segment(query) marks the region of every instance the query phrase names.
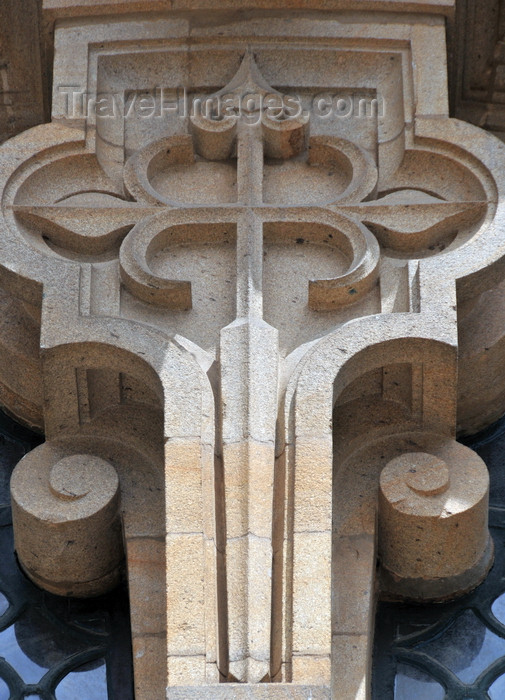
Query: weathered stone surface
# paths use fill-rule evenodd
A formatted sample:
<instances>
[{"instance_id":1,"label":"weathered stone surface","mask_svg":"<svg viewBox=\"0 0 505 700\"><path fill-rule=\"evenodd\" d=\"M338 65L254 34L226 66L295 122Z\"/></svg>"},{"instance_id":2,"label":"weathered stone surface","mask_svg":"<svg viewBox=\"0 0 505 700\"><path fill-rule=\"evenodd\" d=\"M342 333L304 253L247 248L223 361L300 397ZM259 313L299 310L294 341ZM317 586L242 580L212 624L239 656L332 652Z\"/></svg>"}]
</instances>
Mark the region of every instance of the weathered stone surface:
<instances>
[{"instance_id":1,"label":"weathered stone surface","mask_svg":"<svg viewBox=\"0 0 505 700\"><path fill-rule=\"evenodd\" d=\"M191 10L217 10L216 4L206 0L151 0L108 0L104 3L94 0L43 0L44 9L49 17L68 17L92 14L98 15L131 12L161 11L186 9ZM316 1L298 0L277 0L273 2L265 0L250 0L246 3L242 0L220 0L218 9L249 9L253 8L264 9L310 9L337 10L354 9L356 0L320 0ZM454 0L360 0L360 9L369 10L403 11L420 12L451 13L454 7Z\"/></svg>"},{"instance_id":2,"label":"weathered stone surface","mask_svg":"<svg viewBox=\"0 0 505 700\"><path fill-rule=\"evenodd\" d=\"M166 685L166 639L162 636L158 636L151 635L142 637L138 636L133 638L133 654L135 669L135 697L145 698L145 700L157 700L160 696L163 697L164 689Z\"/></svg>"},{"instance_id":3,"label":"weathered stone surface","mask_svg":"<svg viewBox=\"0 0 505 700\"><path fill-rule=\"evenodd\" d=\"M379 555L387 576L395 581L394 592L401 595L402 583L408 584L408 597L414 597L412 579L424 579L422 589L417 593L418 598L444 597L444 579L447 583L447 597L454 593L456 577L460 582L459 591L476 587L492 562L492 548L488 547L489 536L487 525L489 478L485 464L473 451L460 444L448 442L432 454L424 452L407 453L391 460L381 471L379 497ZM430 583L439 593L429 595Z\"/></svg>"},{"instance_id":4,"label":"weathered stone surface","mask_svg":"<svg viewBox=\"0 0 505 700\"><path fill-rule=\"evenodd\" d=\"M23 471L28 464L54 509L52 520L70 527L69 506L85 501L87 469L79 454L113 465L121 497L110 495L115 518L121 517L131 600L136 698L368 698L374 602L380 590L410 597L439 596L455 595L477 582L493 557L487 533L486 469L454 444L458 398L460 427L468 431L505 410L505 378L500 368L504 324L484 321L502 306L505 146L476 128L448 118L444 18L452 13L452 2L441 0L330 0L319 3L257 3L224 2L44 1L45 27L58 18L73 18L56 25L52 121L6 142L0 151L0 289L9 322L0 327L0 401L25 422L44 428L48 442L20 463L12 485L18 553L29 575L43 585L61 581L61 565L45 555L43 577L37 578L27 544L43 553L44 513L35 510L32 540L26 525L31 484ZM436 519L419 557L411 524ZM386 476L405 461L426 461L423 473L408 471L393 483ZM83 516L76 518L83 545L98 536ZM76 586L88 585L78 562L68 561ZM465 502L444 518L439 517L450 496ZM492 399L486 402L477 381L494 383ZM457 522L461 537L448 538L445 528ZM376 577L377 540L384 574ZM7 363L23 376L13 381ZM65 464L73 464L70 490Z\"/></svg>"},{"instance_id":5,"label":"weathered stone surface","mask_svg":"<svg viewBox=\"0 0 505 700\"><path fill-rule=\"evenodd\" d=\"M48 118L48 101L49 91L47 82L47 63L41 35L40 0L26 0L22 3L12 0L3 0L0 7L0 143L29 127L42 123Z\"/></svg>"},{"instance_id":6,"label":"weathered stone surface","mask_svg":"<svg viewBox=\"0 0 505 700\"><path fill-rule=\"evenodd\" d=\"M305 700L310 697L314 700L329 700L331 696L329 688L318 686L287 684L279 684L267 685L263 684L249 685L235 684L231 683L219 685L212 688L212 697L216 700L271 700ZM187 686L170 688L167 693L167 700L207 700L209 696L209 688L202 688Z\"/></svg>"},{"instance_id":7,"label":"weathered stone surface","mask_svg":"<svg viewBox=\"0 0 505 700\"><path fill-rule=\"evenodd\" d=\"M21 564L28 575L39 585L56 594L82 597L98 595L115 587L119 581L123 551L119 505L119 484L118 475L111 464L93 455L81 454L63 457L54 462L54 453L42 445L20 461L12 475L11 488L16 550Z\"/></svg>"}]
</instances>

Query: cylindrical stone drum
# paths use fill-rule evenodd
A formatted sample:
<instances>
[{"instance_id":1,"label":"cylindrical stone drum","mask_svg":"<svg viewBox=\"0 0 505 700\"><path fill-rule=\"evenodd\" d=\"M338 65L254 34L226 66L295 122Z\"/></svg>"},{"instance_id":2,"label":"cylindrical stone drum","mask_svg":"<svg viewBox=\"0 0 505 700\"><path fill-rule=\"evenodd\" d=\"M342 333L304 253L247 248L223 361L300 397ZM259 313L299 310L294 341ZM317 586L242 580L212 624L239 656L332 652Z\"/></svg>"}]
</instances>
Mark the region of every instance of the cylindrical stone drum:
<instances>
[{"instance_id":1,"label":"cylindrical stone drum","mask_svg":"<svg viewBox=\"0 0 505 700\"><path fill-rule=\"evenodd\" d=\"M466 592L482 581L492 562L493 546L488 531L488 503L489 479L486 465L476 453L455 441L450 441L444 445L443 455L424 452L405 453L391 460L381 472L379 495L379 553L382 569L382 590L394 597L422 600L444 600Z\"/></svg>"},{"instance_id":2,"label":"cylindrical stone drum","mask_svg":"<svg viewBox=\"0 0 505 700\"><path fill-rule=\"evenodd\" d=\"M15 545L19 561L27 575L39 586L58 595L88 597L101 594L113 588L119 581L121 564L124 557L119 509L119 480L115 469L110 463L96 456L85 454L66 456L54 463L53 453L42 445L24 457L15 468L11 480L11 492Z\"/></svg>"}]
</instances>

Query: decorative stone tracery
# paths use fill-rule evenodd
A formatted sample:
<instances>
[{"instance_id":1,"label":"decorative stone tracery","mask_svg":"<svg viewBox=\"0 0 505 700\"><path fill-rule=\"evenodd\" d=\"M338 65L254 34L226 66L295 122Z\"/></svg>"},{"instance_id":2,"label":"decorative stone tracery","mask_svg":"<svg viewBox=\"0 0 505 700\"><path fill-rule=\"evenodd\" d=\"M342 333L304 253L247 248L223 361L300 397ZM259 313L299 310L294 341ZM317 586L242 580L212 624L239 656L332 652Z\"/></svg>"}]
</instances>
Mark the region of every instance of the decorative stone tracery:
<instances>
[{"instance_id":1,"label":"decorative stone tracery","mask_svg":"<svg viewBox=\"0 0 505 700\"><path fill-rule=\"evenodd\" d=\"M444 21L433 15L393 15L387 24L364 13L243 18L233 15L204 26L187 17L146 13L141 24L129 15L106 22L83 20L57 26L52 123L29 131L4 144L0 153L2 198L0 287L9 324L0 327L0 400L22 420L45 430L46 442L19 463L12 483L17 551L24 569L37 583L59 593L92 595L116 582L124 543L131 603L137 699L232 697L366 698L376 589L391 596L442 600L477 585L493 561L487 529L487 471L477 456L454 442L460 391L460 427L471 431L505 409L503 375L486 405L482 386L474 392L474 367L501 353L502 335L498 329L486 350L466 340L478 326L474 313L491 296L495 317L500 318L504 252L502 200L505 147L477 129L447 117ZM68 95L83 94L97 106L104 95L122 95L123 106L151 96L154 107L164 98L151 88L163 80L179 111L169 120L84 111ZM366 109L339 121L334 105L350 96ZM418 524L424 533L417 544L404 534ZM111 540L121 518L125 537ZM458 346L466 361L458 376ZM375 575L377 555L384 565L379 579Z\"/></svg>"}]
</instances>

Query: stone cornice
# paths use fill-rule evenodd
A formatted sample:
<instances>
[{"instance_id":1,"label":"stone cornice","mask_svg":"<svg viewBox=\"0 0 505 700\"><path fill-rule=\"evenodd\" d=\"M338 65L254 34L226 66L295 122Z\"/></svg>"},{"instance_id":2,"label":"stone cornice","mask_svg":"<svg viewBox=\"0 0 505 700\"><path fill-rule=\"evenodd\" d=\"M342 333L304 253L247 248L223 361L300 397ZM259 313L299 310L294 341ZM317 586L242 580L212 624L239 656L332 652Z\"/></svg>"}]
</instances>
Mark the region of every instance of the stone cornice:
<instances>
[{"instance_id":1,"label":"stone cornice","mask_svg":"<svg viewBox=\"0 0 505 700\"><path fill-rule=\"evenodd\" d=\"M43 0L43 11L48 19L56 19L72 17L111 15L142 12L149 13L155 12L208 11L232 10L237 11L262 10L284 10L363 11L429 13L451 16L454 10L456 0L108 0L104 2L97 0Z\"/></svg>"}]
</instances>

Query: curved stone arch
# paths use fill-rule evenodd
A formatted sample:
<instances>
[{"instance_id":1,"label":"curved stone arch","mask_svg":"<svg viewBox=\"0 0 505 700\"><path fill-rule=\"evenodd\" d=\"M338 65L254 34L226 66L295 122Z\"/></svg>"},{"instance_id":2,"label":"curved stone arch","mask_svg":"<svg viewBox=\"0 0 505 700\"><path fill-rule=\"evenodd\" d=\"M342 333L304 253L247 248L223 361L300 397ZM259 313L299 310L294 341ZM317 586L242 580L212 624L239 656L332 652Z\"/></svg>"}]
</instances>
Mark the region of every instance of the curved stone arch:
<instances>
[{"instance_id":1,"label":"curved stone arch","mask_svg":"<svg viewBox=\"0 0 505 700\"><path fill-rule=\"evenodd\" d=\"M505 179L502 165L505 161L505 146L499 139L477 127L457 119L445 119L443 125L434 123L429 118L417 118L415 128L415 143L433 144L442 152L450 153L453 158L469 167L480 180L485 192L489 210L479 229L470 239L460 246L436 256L420 261L420 268L426 272L431 282L438 277L457 281L458 293L458 300L477 294L491 287L503 278L505 259L502 234L505 218L505 208L503 202L505 194ZM426 304L429 304L429 294L433 295L433 288L425 291Z\"/></svg>"},{"instance_id":2,"label":"curved stone arch","mask_svg":"<svg viewBox=\"0 0 505 700\"><path fill-rule=\"evenodd\" d=\"M30 305L43 319L40 338L46 430L49 440L64 444L72 451L77 444L91 453L106 441L103 435L83 435L80 428L78 382L86 384L86 373L112 368L135 375L150 386L159 398L164 423L160 434L165 491L175 496L167 500L162 519L166 530L157 545L152 537L146 548L154 547L171 565L160 567L161 591L168 591L169 603L154 616L141 602L136 607L138 619L157 617L161 632L168 630L167 640L160 649L160 638L142 636L143 626L134 631L136 685L139 695L156 685L156 697L164 696L167 683L167 657L169 684L215 682L217 678L216 581L214 510L214 398L207 376L191 353L157 329L145 324L110 316L91 316L82 301L89 293L88 264L56 255L31 243L18 228L13 205L20 187L39 169L69 157L94 156L84 143L82 132L59 124L37 126L10 141L1 148L0 182L3 192L1 227L2 231L2 266L0 278L10 293ZM149 213L142 207L133 212L139 219ZM153 667L157 669L159 685L149 677ZM146 565L145 575L141 566L139 576L150 576L150 566ZM76 368L82 376L77 380Z\"/></svg>"},{"instance_id":3,"label":"curved stone arch","mask_svg":"<svg viewBox=\"0 0 505 700\"><path fill-rule=\"evenodd\" d=\"M331 433L331 409L335 399L334 384L344 367L350 360L369 348L385 347L385 343L394 342L406 342L416 339L422 343L432 342L439 345L450 347L455 363L457 342L456 334L446 321L437 314L424 313L420 314L407 314L400 313L368 316L351 321L326 336L312 346L302 358L287 385L284 403L284 415L287 443L290 444L305 434L320 434L321 426L325 425ZM301 419L296 415L295 405L300 406L302 402L315 410L305 413L305 427L301 429ZM385 360L396 361L388 353L393 351L400 358L405 358L404 349L395 351L391 346L385 354ZM326 414L329 405L329 409L330 423ZM448 412L448 416L453 420L452 412ZM454 381L454 373L448 381Z\"/></svg>"},{"instance_id":4,"label":"curved stone arch","mask_svg":"<svg viewBox=\"0 0 505 700\"><path fill-rule=\"evenodd\" d=\"M66 365L72 360L81 365L86 358L90 368L113 366L144 376L160 399L164 414L164 439L200 437L205 445L213 445L214 435L212 426L214 407L212 388L205 373L191 353L156 329L132 321L105 317L100 319L79 316L72 319L72 325L66 333L65 328L59 328L56 342L51 345L49 334L42 346L44 373L53 372L58 378L60 385L46 379L46 392L51 384L58 393L62 392L61 384ZM49 419L46 429L51 437L62 415L62 405L58 407L56 423L51 424L51 395L46 397L46 409ZM69 418L75 425L77 418L76 407L74 404ZM177 396L176 402L167 397Z\"/></svg>"},{"instance_id":5,"label":"curved stone arch","mask_svg":"<svg viewBox=\"0 0 505 700\"><path fill-rule=\"evenodd\" d=\"M285 557L283 577L286 590L284 596L283 624L288 631L292 625L292 638L284 631L282 641L284 657L293 681L327 685L331 683L336 697L348 696L335 685L343 674L338 669L351 662L354 653L352 640L344 639L348 646L340 649L339 659L331 659L332 650L333 460L332 412L337 397L346 386L365 371L408 360L424 365L422 396L422 429L453 435L455 423L456 373L456 349L454 340L445 334L443 324L425 314L412 318L403 313L359 320L348 324L323 339L308 351L288 385L285 400L286 449L285 499ZM347 680L353 675L346 673Z\"/></svg>"},{"instance_id":6,"label":"curved stone arch","mask_svg":"<svg viewBox=\"0 0 505 700\"><path fill-rule=\"evenodd\" d=\"M44 165L44 159L48 162L71 153L85 153L82 132L57 124L43 124L22 133L3 144L0 150L0 185L3 194L0 220L2 264L1 271L1 281L5 277L9 284L9 289L15 292L21 298L31 303L40 305L42 286L50 278L51 274L57 274L62 268L77 267L76 263L51 257L42 253L29 244L19 231L15 221L12 206L19 187L32 173Z\"/></svg>"},{"instance_id":7,"label":"curved stone arch","mask_svg":"<svg viewBox=\"0 0 505 700\"><path fill-rule=\"evenodd\" d=\"M43 286L52 284L61 277L73 277L80 266L93 261L93 255L102 253L111 246L118 246L120 238L110 239L107 234L116 228L121 231L156 212L157 208L143 206L126 199L122 189L102 172L94 153L86 147L83 132L54 122L34 127L5 142L0 148L0 189L2 193L0 212L0 251L2 262L0 269L0 283L21 299L40 308ZM101 236L88 236L89 248L85 243L88 232L78 236L80 243L75 249L75 232L67 231L63 237L66 243L57 236L58 252L54 252L45 235L58 221L52 221L46 210L35 221L35 228L46 242L27 234L27 227L34 226L33 209L57 209L60 202L57 196L58 188L51 188L52 168L58 169L56 181L60 182L62 200L68 200L75 195L99 194L106 198L98 208L104 210L112 203L122 205L115 208L116 213L121 209L124 215L106 224ZM93 160L93 166L87 180L97 180L94 185L79 182L79 169ZM33 190L43 187L47 196L29 205ZM96 248L96 241L104 240L104 246ZM42 182L30 183L33 177L39 178ZM44 226L40 222L48 216ZM29 193L24 191L28 184ZM87 212L93 213L92 206Z\"/></svg>"},{"instance_id":8,"label":"curved stone arch","mask_svg":"<svg viewBox=\"0 0 505 700\"><path fill-rule=\"evenodd\" d=\"M106 329L102 323L90 322L82 330L88 340L55 345L43 350L43 371L46 382L46 405L50 443L75 451L105 450L99 456L106 454L111 442L104 434L109 424L99 415L99 434L82 427L80 422L77 369L83 369L85 373L110 369L126 373L149 386L152 396L159 400L159 450L136 444L137 449L149 451L151 460L161 459L158 463L165 494L162 533L141 524L143 510L148 506L137 505L138 512L127 543L131 595L137 596L133 621L134 650L141 649L146 654L145 663L135 667L137 689L153 685L149 675L154 664L159 670L159 692L166 687L166 663L168 658L169 683L176 685L186 679L189 669L195 684L217 680L216 561L214 518L214 406L211 387L205 374L188 351L158 333L157 344L150 342L150 353L141 354L143 331L151 338L152 330L143 325L111 320ZM127 416L129 430L114 437L130 445L134 431L150 430L149 422L156 422L156 410L147 407L146 423L142 424L137 404ZM167 601L160 595L160 633L167 629L166 643L148 628L155 616L151 604L143 600L157 579L161 591L167 590ZM112 331L116 336L114 343L103 340ZM108 379L101 375L99 384L106 387ZM135 562L141 552L141 562L137 568ZM59 404L52 416L52 406ZM146 440L154 439L151 431ZM66 415L68 423L61 423Z\"/></svg>"},{"instance_id":9,"label":"curved stone arch","mask_svg":"<svg viewBox=\"0 0 505 700\"><path fill-rule=\"evenodd\" d=\"M440 318L449 317L458 309L453 321L458 328L458 429L465 433L474 433L498 418L505 409L503 398L504 387L499 368L503 363L503 321L505 310L503 299L503 281L505 277L505 249L503 239L505 220L505 179L504 175L505 145L490 133L457 119L446 119L437 128L429 118L417 118L415 125L415 143L431 143L448 153L457 148L456 156L468 162L485 187L488 206L488 211L478 230L465 242L456 249L419 261L416 282L420 311L439 309ZM445 309L442 301L445 297Z\"/></svg>"}]
</instances>

